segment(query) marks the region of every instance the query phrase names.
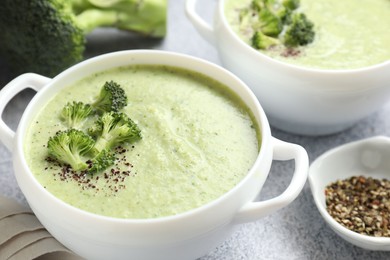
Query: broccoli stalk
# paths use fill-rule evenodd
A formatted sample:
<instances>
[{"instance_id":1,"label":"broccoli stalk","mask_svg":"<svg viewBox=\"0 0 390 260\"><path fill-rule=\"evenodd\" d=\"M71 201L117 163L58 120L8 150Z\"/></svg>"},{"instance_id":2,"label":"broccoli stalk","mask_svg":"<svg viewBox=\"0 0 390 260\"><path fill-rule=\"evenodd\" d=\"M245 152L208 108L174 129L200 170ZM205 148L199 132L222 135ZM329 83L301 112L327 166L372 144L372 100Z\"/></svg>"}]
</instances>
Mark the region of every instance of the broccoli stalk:
<instances>
[{"instance_id":1,"label":"broccoli stalk","mask_svg":"<svg viewBox=\"0 0 390 260\"><path fill-rule=\"evenodd\" d=\"M79 128L81 124L85 121L88 116L92 114L92 109L90 105L89 104L85 104L81 102L75 102L75 101L71 103L69 101L64 107L61 112L60 116L62 120L66 122L67 126L71 128Z\"/></svg>"},{"instance_id":2,"label":"broccoli stalk","mask_svg":"<svg viewBox=\"0 0 390 260\"><path fill-rule=\"evenodd\" d=\"M15 73L34 72L49 76L53 76L70 66L82 60L86 42L86 35L97 27L113 27L123 30L128 30L155 37L163 37L166 32L166 18L167 0L48 0L3 0L0 9L0 30L2 34L0 44L0 55L8 62Z\"/></svg>"},{"instance_id":3,"label":"broccoli stalk","mask_svg":"<svg viewBox=\"0 0 390 260\"><path fill-rule=\"evenodd\" d=\"M92 150L93 154L98 154L103 151L108 151L122 143L132 143L136 141L141 139L141 135L140 130L138 127L129 117L122 113L112 112L106 112L98 118L98 119L95 123L95 125L89 128L89 132L92 136L96 138L96 142Z\"/></svg>"},{"instance_id":4,"label":"broccoli stalk","mask_svg":"<svg viewBox=\"0 0 390 260\"><path fill-rule=\"evenodd\" d=\"M69 129L69 130L57 132L54 137L50 137L47 145L49 153L49 155L53 157L60 162L70 165L74 171L84 170L88 168L88 164L81 157L86 154L94 147L95 141L90 136L79 130L73 129Z\"/></svg>"},{"instance_id":5,"label":"broccoli stalk","mask_svg":"<svg viewBox=\"0 0 390 260\"><path fill-rule=\"evenodd\" d=\"M115 0L111 1L103 0L86 0L82 1L78 0L73 9L79 13L76 17L76 21L79 27L83 29L85 32L89 32L98 27L115 27L119 29L139 32L153 36L160 37L164 36L166 32L166 27L165 23L166 17L166 0ZM80 5L80 2L87 2L87 4ZM85 9L80 9L83 5ZM91 5L88 6L88 1Z\"/></svg>"},{"instance_id":6,"label":"broccoli stalk","mask_svg":"<svg viewBox=\"0 0 390 260\"><path fill-rule=\"evenodd\" d=\"M121 109L127 105L127 97L125 92L121 86L117 83L113 81L109 81L104 84L100 92L95 101L91 104L94 109L99 113L108 112L112 111L117 112Z\"/></svg>"}]
</instances>

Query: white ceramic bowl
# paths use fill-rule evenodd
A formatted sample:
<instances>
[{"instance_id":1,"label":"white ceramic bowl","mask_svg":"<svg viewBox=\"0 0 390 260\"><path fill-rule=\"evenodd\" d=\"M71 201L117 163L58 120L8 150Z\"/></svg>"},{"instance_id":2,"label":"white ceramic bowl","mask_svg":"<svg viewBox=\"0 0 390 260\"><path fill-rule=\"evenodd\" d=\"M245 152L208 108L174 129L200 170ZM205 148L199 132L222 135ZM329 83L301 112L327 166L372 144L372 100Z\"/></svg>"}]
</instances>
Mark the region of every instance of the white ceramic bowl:
<instances>
[{"instance_id":1,"label":"white ceramic bowl","mask_svg":"<svg viewBox=\"0 0 390 260\"><path fill-rule=\"evenodd\" d=\"M363 235L352 231L343 226L333 219L326 209L325 195L324 191L326 186L335 181L349 178L353 176L360 176L371 177L377 179L390 179L390 138L382 136L378 136L350 143L333 149L325 153L314 161L310 166L309 175L309 182L314 200L320 213L332 229L345 240L355 245L366 249L377 250L390 251L390 238L384 237L375 237Z\"/></svg>"},{"instance_id":2,"label":"white ceramic bowl","mask_svg":"<svg viewBox=\"0 0 390 260\"><path fill-rule=\"evenodd\" d=\"M30 73L19 76L0 91L0 117L5 107L16 94L26 88L33 88L38 92L28 105L21 119L18 129L15 134L0 118L0 139L13 154L14 171L19 185L33 211L50 233L67 247L85 258L94 259L194 259L205 254L224 241L231 231L234 225L238 223L256 220L287 205L297 197L306 182L308 167L308 157L306 151L298 145L283 142L272 137L267 119L259 103L247 86L234 75L222 68L213 64L190 56L158 51L137 50L113 53L100 56L83 62L70 68L52 79ZM32 174L24 158L23 145L27 131L35 115L47 101L61 89L90 74L116 67L131 64L159 64L180 67L207 75L226 85L238 94L251 110L259 124L262 138L261 147L256 161L244 179L235 187L219 198L203 206L178 215L153 219L119 219L92 214L71 206L56 198L39 184ZM278 160L295 159L295 171L291 182L287 189L279 196L266 201L254 202L266 179L273 159Z\"/></svg>"},{"instance_id":3,"label":"white ceramic bowl","mask_svg":"<svg viewBox=\"0 0 390 260\"><path fill-rule=\"evenodd\" d=\"M217 8L214 17L214 23L211 27L197 14L195 9L197 0L187 0L186 7L187 16L204 39L211 43L218 51L222 64L241 79L252 89L262 105L269 119L271 125L289 132L308 135L321 135L333 133L346 129L380 108L390 98L390 60L380 64L361 69L347 70L323 70L300 67L275 60L254 49L239 38L231 28L226 20L224 12L225 0L218 1Z\"/></svg>"}]
</instances>

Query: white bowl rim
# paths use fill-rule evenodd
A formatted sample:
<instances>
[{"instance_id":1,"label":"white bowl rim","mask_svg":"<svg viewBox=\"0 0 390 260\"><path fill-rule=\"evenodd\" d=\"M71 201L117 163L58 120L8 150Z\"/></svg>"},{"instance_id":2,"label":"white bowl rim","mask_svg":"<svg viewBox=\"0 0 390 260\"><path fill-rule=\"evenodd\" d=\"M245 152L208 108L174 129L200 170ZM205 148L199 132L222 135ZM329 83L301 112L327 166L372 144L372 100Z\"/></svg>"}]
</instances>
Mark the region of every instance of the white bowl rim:
<instances>
[{"instance_id":1,"label":"white bowl rim","mask_svg":"<svg viewBox=\"0 0 390 260\"><path fill-rule=\"evenodd\" d=\"M317 195L319 191L320 187L315 184L315 179L318 178L314 172L313 168L322 161L330 155L337 153L346 149L359 149L360 145L365 143L369 143L376 140L386 140L390 141L390 137L382 136L375 136L355 141L338 146L327 151L315 160L314 160L309 169L308 178L313 197L317 208L325 220L336 231L354 240L366 243L369 245L373 245L380 246L390 245L390 237L377 237L360 234L349 229L340 224L329 214L325 208Z\"/></svg>"},{"instance_id":2,"label":"white bowl rim","mask_svg":"<svg viewBox=\"0 0 390 260\"><path fill-rule=\"evenodd\" d=\"M52 83L52 81L66 77L81 67L109 57L134 54L160 55L176 57L183 59L191 59L199 63L212 67L217 70L221 71L231 78L245 90L250 97L250 101L246 102L242 101L246 104L250 102L254 104L256 110L251 110L255 118L257 113L260 120L258 123L261 140L258 154L256 160L244 178L231 189L219 197L199 207L174 215L155 218L136 219L132 218L120 218L101 215L86 211L71 205L58 198L43 187L33 175L29 168L25 159L24 152L22 145L22 139L24 139L24 134L19 132L16 136L18 146L13 152L19 151L21 155L22 166L29 174L23 178L29 177L34 184L48 197L67 209L87 218L94 218L95 220L106 221L112 223L121 223L143 225L148 225L172 222L187 218L194 214L199 214L223 200L242 186L246 181L259 167L260 163L266 155L266 149L271 143L271 132L267 118L258 100L248 86L235 75L222 67L206 60L189 55L175 52L159 50L139 49L137 50L130 50L118 51L97 56L87 59L65 70L52 79L45 88L46 90ZM24 112L20 121L18 129L24 130L27 126L24 119L26 113ZM34 100L45 91L39 91L33 98L27 106L25 111L35 104ZM159 65L158 61L154 62L149 64ZM214 78L210 75L202 73L210 78ZM226 224L221 222L221 225Z\"/></svg>"},{"instance_id":3,"label":"white bowl rim","mask_svg":"<svg viewBox=\"0 0 390 260\"><path fill-rule=\"evenodd\" d=\"M229 0L221 0L218 5L219 10L218 11L223 24L225 27L236 41L236 42L240 43L243 48L251 53L251 55L267 60L267 62L273 63L276 65L294 70L300 72L324 74L325 75L345 75L361 73L363 72L368 73L373 70L376 70L386 66L390 67L390 60L386 60L380 63L353 69L324 69L309 67L302 66L280 61L269 56L259 51L257 51L252 47L245 43L233 30L227 21L225 16L224 7L225 1Z\"/></svg>"}]
</instances>

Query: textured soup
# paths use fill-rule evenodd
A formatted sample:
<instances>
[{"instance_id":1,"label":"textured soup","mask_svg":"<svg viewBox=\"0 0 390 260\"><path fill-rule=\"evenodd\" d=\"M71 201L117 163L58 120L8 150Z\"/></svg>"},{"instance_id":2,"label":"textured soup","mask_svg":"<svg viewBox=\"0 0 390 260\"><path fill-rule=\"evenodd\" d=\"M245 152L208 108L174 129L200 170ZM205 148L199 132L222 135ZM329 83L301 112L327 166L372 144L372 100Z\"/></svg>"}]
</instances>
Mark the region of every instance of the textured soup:
<instances>
[{"instance_id":1,"label":"textured soup","mask_svg":"<svg viewBox=\"0 0 390 260\"><path fill-rule=\"evenodd\" d=\"M283 51L279 48L263 51L267 55L279 60L298 65L308 67L326 69L351 69L360 68L381 63L390 60L390 0L301 0L301 9L314 24L315 26L316 37L313 43L300 48L300 55L286 57L282 55ZM244 28L240 29L238 17L239 9L251 2L251 0L227 0L225 8L226 16L233 29L246 43L250 43L251 31Z\"/></svg>"},{"instance_id":2,"label":"textured soup","mask_svg":"<svg viewBox=\"0 0 390 260\"><path fill-rule=\"evenodd\" d=\"M152 218L177 214L200 206L217 198L232 188L247 174L257 157L260 144L260 134L251 114L241 100L225 86L203 75L172 67L140 65L119 68L92 75L64 89L47 104L36 117L26 137L25 150L27 161L34 175L45 188L63 201L80 208L98 214L123 218ZM49 137L66 128L58 117L61 109L68 101L73 100L90 103L99 92L102 85L108 80L114 80L124 88L130 103L123 109L141 128L143 139L131 145L125 145L117 151L116 165L103 172L90 176L73 176L62 173L62 168L47 161L47 152L46 145ZM87 121L86 127L91 123Z\"/></svg>"}]
</instances>

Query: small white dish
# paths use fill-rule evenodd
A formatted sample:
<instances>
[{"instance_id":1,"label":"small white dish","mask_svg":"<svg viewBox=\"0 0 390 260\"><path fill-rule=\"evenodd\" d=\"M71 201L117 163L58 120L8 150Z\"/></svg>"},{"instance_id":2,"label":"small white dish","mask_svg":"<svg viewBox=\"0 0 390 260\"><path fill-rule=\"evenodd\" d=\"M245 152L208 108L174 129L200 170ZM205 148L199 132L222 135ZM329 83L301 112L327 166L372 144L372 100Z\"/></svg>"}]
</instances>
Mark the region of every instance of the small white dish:
<instances>
[{"instance_id":1,"label":"small white dish","mask_svg":"<svg viewBox=\"0 0 390 260\"><path fill-rule=\"evenodd\" d=\"M340 180L346 179L353 176L361 176L370 177L378 179L390 179L390 138L383 136L374 137L346 144L335 148L325 153L318 158L311 164L308 177L313 197L316 205L320 213L332 229L345 240L355 245L365 249L383 251L390 251L390 238L384 237L374 237L360 234L352 231L338 223L326 210L325 193L325 187L331 183Z\"/></svg>"}]
</instances>

